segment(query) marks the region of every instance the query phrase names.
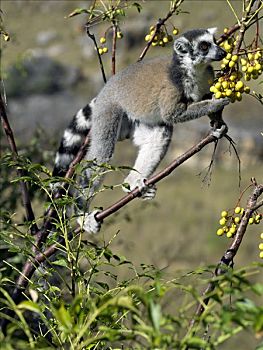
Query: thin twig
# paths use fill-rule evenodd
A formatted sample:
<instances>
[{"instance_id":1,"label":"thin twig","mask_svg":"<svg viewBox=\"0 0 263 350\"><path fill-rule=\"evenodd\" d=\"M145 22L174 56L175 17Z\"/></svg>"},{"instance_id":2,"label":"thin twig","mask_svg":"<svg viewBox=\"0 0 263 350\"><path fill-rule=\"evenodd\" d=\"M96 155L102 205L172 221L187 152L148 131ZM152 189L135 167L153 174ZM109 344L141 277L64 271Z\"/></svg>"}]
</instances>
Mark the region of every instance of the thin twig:
<instances>
[{"instance_id":1,"label":"thin twig","mask_svg":"<svg viewBox=\"0 0 263 350\"><path fill-rule=\"evenodd\" d=\"M94 44L97 54L100 66L100 68L102 75L104 83L108 82L107 81L105 72L101 56L99 52L98 46L96 40L95 35L90 33L89 28L90 27L86 26L86 32L89 37L90 37Z\"/></svg>"},{"instance_id":2,"label":"thin twig","mask_svg":"<svg viewBox=\"0 0 263 350\"><path fill-rule=\"evenodd\" d=\"M113 31L112 34L112 75L115 75L116 71L116 50L117 34L117 26L115 22L113 22L112 31Z\"/></svg>"},{"instance_id":3,"label":"thin twig","mask_svg":"<svg viewBox=\"0 0 263 350\"><path fill-rule=\"evenodd\" d=\"M14 136L12 129L10 125L6 111L6 107L1 94L0 95L0 112L2 123L3 128L5 132L9 145L13 159L16 161L18 160L18 153ZM31 234L35 234L38 230L37 224L35 222L35 218L31 203L28 189L27 184L23 181L19 181L22 196L22 200L26 215L27 221L31 223L30 230ZM26 175L24 170L17 168L16 170L19 177L22 177Z\"/></svg>"}]
</instances>

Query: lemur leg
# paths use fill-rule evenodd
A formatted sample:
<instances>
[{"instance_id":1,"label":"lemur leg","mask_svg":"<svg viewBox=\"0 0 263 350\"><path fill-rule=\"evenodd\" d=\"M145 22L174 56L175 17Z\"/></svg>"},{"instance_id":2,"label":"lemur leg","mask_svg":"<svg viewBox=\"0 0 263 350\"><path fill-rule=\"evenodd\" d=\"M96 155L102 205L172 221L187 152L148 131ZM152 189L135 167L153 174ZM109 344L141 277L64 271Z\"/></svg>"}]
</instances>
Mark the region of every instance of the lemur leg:
<instances>
[{"instance_id":1,"label":"lemur leg","mask_svg":"<svg viewBox=\"0 0 263 350\"><path fill-rule=\"evenodd\" d=\"M85 231L93 233L97 233L100 229L101 223L94 218L98 211L89 212L89 208L93 195L99 187L103 179L103 173L105 169L98 164L109 162L113 154L115 145L118 138L121 126L123 111L116 105L105 105L101 107L94 108L94 112L92 116L93 120L90 136L91 137L89 149L84 159L91 162L83 172L80 181L82 190L75 194L77 201L78 211L77 209L78 222Z\"/></svg>"},{"instance_id":2,"label":"lemur leg","mask_svg":"<svg viewBox=\"0 0 263 350\"><path fill-rule=\"evenodd\" d=\"M153 173L164 156L166 152L170 142L173 130L172 126L157 126L151 127L150 125L146 125L142 123L137 123L135 127L133 135L133 141L135 145L139 147L138 155L133 168L136 169L131 171L123 182L129 184L129 188L123 186L123 191L128 192L137 187L141 190L143 199L153 199L157 191L155 187L149 187L145 186L145 180Z\"/></svg>"}]
</instances>

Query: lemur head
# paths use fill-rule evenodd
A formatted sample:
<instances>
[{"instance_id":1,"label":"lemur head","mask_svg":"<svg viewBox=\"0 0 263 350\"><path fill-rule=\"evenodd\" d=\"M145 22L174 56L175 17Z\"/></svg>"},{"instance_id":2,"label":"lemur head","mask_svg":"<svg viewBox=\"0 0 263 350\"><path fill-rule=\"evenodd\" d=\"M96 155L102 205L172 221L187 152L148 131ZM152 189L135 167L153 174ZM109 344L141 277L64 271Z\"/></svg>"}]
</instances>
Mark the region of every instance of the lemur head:
<instances>
[{"instance_id":1,"label":"lemur head","mask_svg":"<svg viewBox=\"0 0 263 350\"><path fill-rule=\"evenodd\" d=\"M222 59L226 56L226 52L220 47L215 43L214 35L217 29L215 28L209 28L207 29L197 29L188 31L181 35L174 43L174 51L181 63L187 66L193 66L201 64L208 64L212 61L218 61Z\"/></svg>"}]
</instances>

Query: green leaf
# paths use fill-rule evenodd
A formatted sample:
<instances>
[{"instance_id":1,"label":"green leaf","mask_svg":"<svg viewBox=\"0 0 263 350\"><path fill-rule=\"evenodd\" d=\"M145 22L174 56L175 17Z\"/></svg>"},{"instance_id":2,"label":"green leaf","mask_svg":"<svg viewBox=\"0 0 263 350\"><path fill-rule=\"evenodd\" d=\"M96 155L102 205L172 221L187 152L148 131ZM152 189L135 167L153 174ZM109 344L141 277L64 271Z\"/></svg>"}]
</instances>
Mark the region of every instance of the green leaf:
<instances>
[{"instance_id":1,"label":"green leaf","mask_svg":"<svg viewBox=\"0 0 263 350\"><path fill-rule=\"evenodd\" d=\"M76 8L74 11L69 14L66 18L70 18L83 13L88 13L90 12L86 9L82 8Z\"/></svg>"},{"instance_id":2,"label":"green leaf","mask_svg":"<svg viewBox=\"0 0 263 350\"><path fill-rule=\"evenodd\" d=\"M38 304L32 301L28 300L24 301L21 302L21 303L17 305L18 309L31 311L37 313L41 313L41 310Z\"/></svg>"},{"instance_id":3,"label":"green leaf","mask_svg":"<svg viewBox=\"0 0 263 350\"><path fill-rule=\"evenodd\" d=\"M155 330L155 331L159 332L160 327L161 313L161 308L160 304L155 304L153 300L150 300L149 307L149 312L152 323Z\"/></svg>"},{"instance_id":4,"label":"green leaf","mask_svg":"<svg viewBox=\"0 0 263 350\"><path fill-rule=\"evenodd\" d=\"M206 347L207 343L206 341L198 337L191 337L191 338L187 340L187 346L192 348L201 349Z\"/></svg>"},{"instance_id":5,"label":"green leaf","mask_svg":"<svg viewBox=\"0 0 263 350\"><path fill-rule=\"evenodd\" d=\"M135 2L131 5L135 7L136 7L137 11L140 13L142 9L142 7L139 3Z\"/></svg>"},{"instance_id":6,"label":"green leaf","mask_svg":"<svg viewBox=\"0 0 263 350\"><path fill-rule=\"evenodd\" d=\"M71 330L72 326L72 322L71 317L69 313L66 309L63 304L62 304L59 309L55 310L54 311L54 315L62 327L63 328L67 330Z\"/></svg>"},{"instance_id":7,"label":"green leaf","mask_svg":"<svg viewBox=\"0 0 263 350\"><path fill-rule=\"evenodd\" d=\"M52 263L52 264L65 267L68 267L68 264L66 260L62 258L62 259L57 260L53 262Z\"/></svg>"}]
</instances>

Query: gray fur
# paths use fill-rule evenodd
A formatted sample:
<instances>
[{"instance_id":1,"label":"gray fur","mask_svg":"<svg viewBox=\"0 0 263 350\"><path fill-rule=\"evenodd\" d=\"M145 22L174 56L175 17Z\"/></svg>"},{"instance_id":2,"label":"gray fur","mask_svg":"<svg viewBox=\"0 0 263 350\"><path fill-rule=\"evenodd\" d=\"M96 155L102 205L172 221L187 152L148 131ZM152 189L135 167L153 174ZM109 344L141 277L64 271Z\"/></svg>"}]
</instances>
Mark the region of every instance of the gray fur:
<instances>
[{"instance_id":1,"label":"gray fur","mask_svg":"<svg viewBox=\"0 0 263 350\"><path fill-rule=\"evenodd\" d=\"M95 159L97 163L109 162L113 154L116 141L131 138L139 149L134 168L138 171L131 171L126 180L131 191L137 186L144 191L145 198L153 198L156 189L145 189L144 180L152 174L164 156L171 140L173 124L198 118L204 115L212 115L221 110L229 103L229 99L207 99L210 93L209 88L215 78L210 62L222 59L225 55L225 51L215 44L214 36L215 28L193 30L181 35L174 43L173 57L160 57L133 64L109 79L107 83L93 102L89 119L92 125L90 133L90 146L85 158L89 161ZM102 180L102 175L93 179L97 169L90 165L83 173L81 184L84 189L84 194L76 194L79 199L80 218L79 222L87 231L96 232L100 229L100 224L94 220L94 214L87 213L92 196L99 186ZM95 180L90 184L91 179Z\"/></svg>"}]
</instances>

